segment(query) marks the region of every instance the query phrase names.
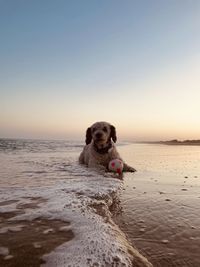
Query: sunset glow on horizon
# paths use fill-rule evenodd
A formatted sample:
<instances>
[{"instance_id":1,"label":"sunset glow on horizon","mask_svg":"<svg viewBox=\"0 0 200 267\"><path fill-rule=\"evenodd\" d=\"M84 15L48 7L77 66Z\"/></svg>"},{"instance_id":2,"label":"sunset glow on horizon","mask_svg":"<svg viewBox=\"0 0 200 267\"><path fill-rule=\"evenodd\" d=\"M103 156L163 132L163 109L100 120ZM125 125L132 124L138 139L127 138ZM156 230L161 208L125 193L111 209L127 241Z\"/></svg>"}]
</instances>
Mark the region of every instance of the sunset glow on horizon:
<instances>
[{"instance_id":1,"label":"sunset glow on horizon","mask_svg":"<svg viewBox=\"0 0 200 267\"><path fill-rule=\"evenodd\" d=\"M120 140L139 141L147 141L177 139L200 139L200 31L200 1L146 1L76 1L12 1L2 1L0 5L1 42L0 51L0 138L31 138L54 139L69 139L84 140L85 130L93 123L97 121L107 121L115 125Z\"/></svg>"}]
</instances>

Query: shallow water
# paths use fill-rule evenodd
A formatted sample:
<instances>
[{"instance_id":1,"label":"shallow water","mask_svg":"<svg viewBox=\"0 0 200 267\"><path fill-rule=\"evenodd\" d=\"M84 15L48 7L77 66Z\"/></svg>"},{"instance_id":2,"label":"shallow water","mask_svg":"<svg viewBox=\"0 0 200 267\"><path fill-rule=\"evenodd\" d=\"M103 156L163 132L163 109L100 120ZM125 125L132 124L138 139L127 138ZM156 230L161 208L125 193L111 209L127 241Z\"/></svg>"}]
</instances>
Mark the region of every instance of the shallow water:
<instances>
[{"instance_id":1,"label":"shallow water","mask_svg":"<svg viewBox=\"0 0 200 267\"><path fill-rule=\"evenodd\" d=\"M112 266L122 266L126 267L136 266L151 266L146 259L128 244L124 234L112 220L110 211L110 207L114 205L118 193L122 185L121 180L114 178L110 175L103 175L78 164L78 157L82 148L82 144L77 142L55 141L11 140L0 140L0 262L0 266L9 266L21 267L21 261L24 266L29 266L31 261L35 267L43 262L42 266L54 266L88 267L99 266L103 267ZM65 235L60 233L63 228L67 231ZM57 227L52 227L56 221ZM14 236L13 232L18 232Z\"/></svg>"},{"instance_id":2,"label":"shallow water","mask_svg":"<svg viewBox=\"0 0 200 267\"><path fill-rule=\"evenodd\" d=\"M120 192L120 205L114 213L118 212L114 219L126 235L130 242L138 248L149 260L155 266L185 266L200 267L200 261L199 251L200 243L200 146L177 146L130 144L118 146L118 150L126 162L137 169L137 173L125 173L123 185L118 179L110 177L104 177L78 164L77 160L83 144L79 142L63 141L8 140L0 140L0 212L3 216L3 227L0 234L4 235L14 228L20 230L20 226L15 223L22 221L26 228L24 221L37 220L41 217L63 223L70 224L70 230L75 237L69 243L65 243L47 254L44 258L48 266L68 266L66 262L74 266L93 266L98 263L102 266L116 266L132 266L130 256L123 240L123 236L113 224L109 224L107 220L98 215L97 207L103 206L108 214L113 203L113 194ZM0 251L8 251L12 254L11 248L3 246L0 242ZM6 223L12 223L12 228L7 227ZM8 222L4 221L4 216L8 216ZM2 258L5 267L7 262ZM77 257L77 249L80 253Z\"/></svg>"},{"instance_id":3,"label":"shallow water","mask_svg":"<svg viewBox=\"0 0 200 267\"><path fill-rule=\"evenodd\" d=\"M80 175L80 169L77 162L78 154L83 145L79 142L65 141L57 141L23 140L14 140L0 139L0 162L2 167L0 170L0 186L4 187L8 186L19 187L28 187L48 185L70 178L74 175Z\"/></svg>"},{"instance_id":4,"label":"shallow water","mask_svg":"<svg viewBox=\"0 0 200 267\"><path fill-rule=\"evenodd\" d=\"M115 219L130 240L149 260L155 266L185 266L200 267L200 256L199 252L200 244L200 146L177 146L155 145L145 145L139 144L121 147L120 152L123 157L139 171L133 175L127 174L124 181L124 189L120 197L121 198L122 212Z\"/></svg>"}]
</instances>

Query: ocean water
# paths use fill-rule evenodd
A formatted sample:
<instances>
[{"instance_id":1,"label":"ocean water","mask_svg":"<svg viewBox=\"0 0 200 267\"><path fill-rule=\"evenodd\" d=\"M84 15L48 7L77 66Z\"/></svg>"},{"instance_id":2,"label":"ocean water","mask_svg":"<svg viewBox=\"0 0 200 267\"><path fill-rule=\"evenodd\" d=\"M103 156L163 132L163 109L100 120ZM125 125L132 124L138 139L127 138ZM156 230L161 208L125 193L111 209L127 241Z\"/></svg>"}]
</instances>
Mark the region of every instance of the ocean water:
<instances>
[{"instance_id":1,"label":"ocean water","mask_svg":"<svg viewBox=\"0 0 200 267\"><path fill-rule=\"evenodd\" d=\"M17 267L30 266L90 267L99 266L105 267L110 266L136 266L151 266L151 264L128 243L125 235L112 219L111 209L117 210L119 201L118 193L123 186L123 182L110 174L100 173L78 164L78 158L83 146L80 142L64 141L15 140L1 139L0 144L0 259L0 266L13 266Z\"/></svg>"},{"instance_id":2,"label":"ocean water","mask_svg":"<svg viewBox=\"0 0 200 267\"><path fill-rule=\"evenodd\" d=\"M96 172L78 164L78 158L83 146L82 142L62 141L16 140L0 139L0 214L0 260L1 266L21 266L15 264L15 257L21 254L14 254L11 244L5 238L12 232L26 232L29 226L24 222L37 222L38 218L44 218L57 223L61 221L66 223L65 230L73 232L73 237L49 250L42 256L43 262L42 266L145 266L152 266L140 254L138 257L135 247L155 266L200 266L200 258L199 254L200 238L200 146L178 146L131 144L122 144L118 146L118 150L125 161L137 169L137 173L125 173L123 182L110 174L104 174ZM34 240L33 246L37 248L46 245L37 239L37 245ZM50 227L41 232L44 236L54 230ZM54 238L57 238L56 232Z\"/></svg>"}]
</instances>

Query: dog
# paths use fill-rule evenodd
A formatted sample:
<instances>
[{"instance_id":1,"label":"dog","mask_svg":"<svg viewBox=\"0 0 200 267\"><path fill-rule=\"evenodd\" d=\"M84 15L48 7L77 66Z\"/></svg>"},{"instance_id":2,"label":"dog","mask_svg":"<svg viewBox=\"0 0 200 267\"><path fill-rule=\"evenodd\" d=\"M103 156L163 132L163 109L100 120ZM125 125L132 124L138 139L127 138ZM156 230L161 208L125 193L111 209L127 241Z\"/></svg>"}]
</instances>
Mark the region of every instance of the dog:
<instances>
[{"instance_id":1,"label":"dog","mask_svg":"<svg viewBox=\"0 0 200 267\"><path fill-rule=\"evenodd\" d=\"M123 164L123 172L135 172L136 170L132 167L125 163L121 158L115 146L116 140L117 142L116 130L114 126L106 122L97 122L87 129L86 134L86 141L85 139L86 144L81 153L79 157L79 163L87 165L89 168L102 169L106 171L108 171L108 167L109 163L112 159L118 159L122 160Z\"/></svg>"}]
</instances>

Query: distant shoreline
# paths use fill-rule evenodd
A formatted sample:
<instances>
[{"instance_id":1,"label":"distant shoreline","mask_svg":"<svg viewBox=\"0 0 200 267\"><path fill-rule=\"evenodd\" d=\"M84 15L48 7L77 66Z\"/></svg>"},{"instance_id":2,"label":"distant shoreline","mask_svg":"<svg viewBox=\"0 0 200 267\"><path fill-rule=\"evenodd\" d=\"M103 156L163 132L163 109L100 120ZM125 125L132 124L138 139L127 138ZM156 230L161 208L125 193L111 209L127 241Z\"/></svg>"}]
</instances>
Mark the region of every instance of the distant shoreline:
<instances>
[{"instance_id":1,"label":"distant shoreline","mask_svg":"<svg viewBox=\"0 0 200 267\"><path fill-rule=\"evenodd\" d=\"M149 141L139 142L137 143L150 144L157 144L172 145L182 145L199 146L200 144L200 140L188 140L180 141L176 139L172 140L166 141Z\"/></svg>"}]
</instances>

